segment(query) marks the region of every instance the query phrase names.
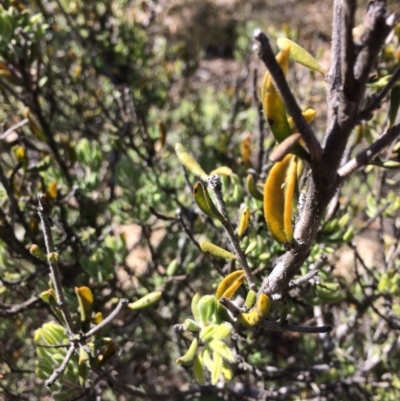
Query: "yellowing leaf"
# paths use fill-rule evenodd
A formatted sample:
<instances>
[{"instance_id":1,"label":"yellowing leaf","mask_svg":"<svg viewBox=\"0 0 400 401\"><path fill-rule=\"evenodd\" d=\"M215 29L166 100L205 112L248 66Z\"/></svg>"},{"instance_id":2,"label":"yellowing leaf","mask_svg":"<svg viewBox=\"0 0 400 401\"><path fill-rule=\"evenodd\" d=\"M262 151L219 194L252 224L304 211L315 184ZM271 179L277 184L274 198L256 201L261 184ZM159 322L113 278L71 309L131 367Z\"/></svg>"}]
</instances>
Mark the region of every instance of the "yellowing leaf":
<instances>
[{"instance_id":1,"label":"yellowing leaf","mask_svg":"<svg viewBox=\"0 0 400 401\"><path fill-rule=\"evenodd\" d=\"M314 120L316 113L317 112L313 109L310 108L301 113L305 119L309 124ZM295 134L294 133L298 132L298 130L291 116L290 118L289 116L288 121L289 125L292 133Z\"/></svg>"},{"instance_id":2,"label":"yellowing leaf","mask_svg":"<svg viewBox=\"0 0 400 401\"><path fill-rule=\"evenodd\" d=\"M232 169L226 166L221 166L211 171L209 175L216 175L227 176L231 176L233 172L232 173Z\"/></svg>"},{"instance_id":3,"label":"yellowing leaf","mask_svg":"<svg viewBox=\"0 0 400 401\"><path fill-rule=\"evenodd\" d=\"M208 177L209 177L195 160L186 150L181 143L177 143L175 147L175 150L178 157L182 164L190 171L204 181L207 181Z\"/></svg>"},{"instance_id":4,"label":"yellowing leaf","mask_svg":"<svg viewBox=\"0 0 400 401\"><path fill-rule=\"evenodd\" d=\"M263 110L271 130L276 140L280 142L290 135L291 131L287 119L286 109L283 101L275 86L272 77L267 71L263 82L263 86L261 91L262 95L262 100ZM275 57L285 76L286 76L289 64L290 47L286 47Z\"/></svg>"},{"instance_id":5,"label":"yellowing leaf","mask_svg":"<svg viewBox=\"0 0 400 401\"><path fill-rule=\"evenodd\" d=\"M88 287L82 286L84 287L75 287L75 292L77 296L78 300L81 318L81 322L87 322L91 320L91 316L93 307L93 302L94 300L92 291Z\"/></svg>"},{"instance_id":6,"label":"yellowing leaf","mask_svg":"<svg viewBox=\"0 0 400 401\"><path fill-rule=\"evenodd\" d=\"M48 197L50 199L56 199L57 197L57 192L58 194L57 187L57 181L52 181L48 186L46 192L46 197Z\"/></svg>"},{"instance_id":7,"label":"yellowing leaf","mask_svg":"<svg viewBox=\"0 0 400 401\"><path fill-rule=\"evenodd\" d=\"M201 250L205 253L219 258L228 259L236 259L236 256L232 253L211 243L207 241L201 241L200 246Z\"/></svg>"},{"instance_id":8,"label":"yellowing leaf","mask_svg":"<svg viewBox=\"0 0 400 401\"><path fill-rule=\"evenodd\" d=\"M206 187L201 183L199 182L195 184L193 190L193 194L195 201L201 210L208 216L212 218L215 218L219 220L224 219L213 202L210 196Z\"/></svg>"},{"instance_id":9,"label":"yellowing leaf","mask_svg":"<svg viewBox=\"0 0 400 401\"><path fill-rule=\"evenodd\" d=\"M325 71L315 58L302 47L289 39L285 38L277 38L277 45L281 50L287 48L289 45L290 49L290 58L296 62L312 70L319 72L325 76Z\"/></svg>"},{"instance_id":10,"label":"yellowing leaf","mask_svg":"<svg viewBox=\"0 0 400 401\"><path fill-rule=\"evenodd\" d=\"M245 133L240 145L241 154L244 164L248 167L252 167L251 158L251 142L252 134L252 132Z\"/></svg>"},{"instance_id":11,"label":"yellowing leaf","mask_svg":"<svg viewBox=\"0 0 400 401\"><path fill-rule=\"evenodd\" d=\"M292 157L286 176L285 183L286 181L285 190L285 195L284 218L284 229L286 234L287 240L290 244L293 240L293 227L292 218L293 200L297 183L297 157Z\"/></svg>"},{"instance_id":12,"label":"yellowing leaf","mask_svg":"<svg viewBox=\"0 0 400 401\"><path fill-rule=\"evenodd\" d=\"M155 291L157 292L152 292L144 296L138 300L132 303L128 304L128 307L132 310L138 311L139 310L143 310L153 306L154 305L161 299L162 293L161 291Z\"/></svg>"},{"instance_id":13,"label":"yellowing leaf","mask_svg":"<svg viewBox=\"0 0 400 401\"><path fill-rule=\"evenodd\" d=\"M157 153L161 151L164 148L166 140L167 132L167 130L165 125L160 119L158 122L159 134L159 138L156 143L155 146L155 150Z\"/></svg>"},{"instance_id":14,"label":"yellowing leaf","mask_svg":"<svg viewBox=\"0 0 400 401\"><path fill-rule=\"evenodd\" d=\"M279 242L283 244L288 241L284 225L285 190L284 185L285 183L286 173L293 155L288 155L281 161L276 163L272 168L267 178L264 190L264 216L270 232L273 237Z\"/></svg>"},{"instance_id":15,"label":"yellowing leaf","mask_svg":"<svg viewBox=\"0 0 400 401\"><path fill-rule=\"evenodd\" d=\"M230 299L243 282L246 276L243 270L236 270L225 277L220 283L217 288L215 299L218 300L223 297L226 297Z\"/></svg>"},{"instance_id":16,"label":"yellowing leaf","mask_svg":"<svg viewBox=\"0 0 400 401\"><path fill-rule=\"evenodd\" d=\"M48 141L43 131L43 129L38 120L36 116L32 113L28 107L24 109L24 117L28 119L29 121L28 125L33 133L40 139L44 141Z\"/></svg>"},{"instance_id":17,"label":"yellowing leaf","mask_svg":"<svg viewBox=\"0 0 400 401\"><path fill-rule=\"evenodd\" d=\"M239 238L241 238L246 231L249 225L250 219L250 210L247 206L242 210L240 220L238 225L238 229L237 233Z\"/></svg>"}]
</instances>

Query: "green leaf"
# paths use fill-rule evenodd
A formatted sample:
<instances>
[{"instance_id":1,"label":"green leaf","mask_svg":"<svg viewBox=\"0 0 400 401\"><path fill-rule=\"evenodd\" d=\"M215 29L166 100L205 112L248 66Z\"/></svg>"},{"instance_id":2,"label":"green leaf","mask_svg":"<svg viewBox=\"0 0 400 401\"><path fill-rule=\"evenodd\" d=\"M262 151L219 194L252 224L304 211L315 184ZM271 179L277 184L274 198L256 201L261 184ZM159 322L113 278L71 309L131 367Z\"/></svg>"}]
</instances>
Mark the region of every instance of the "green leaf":
<instances>
[{"instance_id":1,"label":"green leaf","mask_svg":"<svg viewBox=\"0 0 400 401\"><path fill-rule=\"evenodd\" d=\"M224 360L223 362L222 371L222 375L226 381L230 381L232 379L233 375L232 369L231 368L229 364Z\"/></svg>"},{"instance_id":2,"label":"green leaf","mask_svg":"<svg viewBox=\"0 0 400 401\"><path fill-rule=\"evenodd\" d=\"M194 362L196 357L198 346L198 338L194 337L190 346L186 353L182 356L177 359L175 363L181 364L185 366L191 366Z\"/></svg>"},{"instance_id":3,"label":"green leaf","mask_svg":"<svg viewBox=\"0 0 400 401\"><path fill-rule=\"evenodd\" d=\"M218 326L214 324L203 328L204 329L201 329L199 336L202 342L205 343L209 342L210 340L214 338L214 334Z\"/></svg>"},{"instance_id":4,"label":"green leaf","mask_svg":"<svg viewBox=\"0 0 400 401\"><path fill-rule=\"evenodd\" d=\"M232 327L231 325L226 323L223 323L218 326L213 335L213 338L216 340L221 340L229 336L231 336L230 335L232 331Z\"/></svg>"},{"instance_id":5,"label":"green leaf","mask_svg":"<svg viewBox=\"0 0 400 401\"><path fill-rule=\"evenodd\" d=\"M197 381L200 385L205 385L204 370L202 354L201 352L196 358L194 361L193 368L193 372Z\"/></svg>"},{"instance_id":6,"label":"green leaf","mask_svg":"<svg viewBox=\"0 0 400 401\"><path fill-rule=\"evenodd\" d=\"M213 362L210 349L207 345L202 352L203 362L203 366L205 366L210 373L212 372Z\"/></svg>"},{"instance_id":7,"label":"green leaf","mask_svg":"<svg viewBox=\"0 0 400 401\"><path fill-rule=\"evenodd\" d=\"M215 352L213 354L213 364L211 374L211 382L214 386L218 381L218 380L222 373L223 364L223 360L220 354Z\"/></svg>"},{"instance_id":8,"label":"green leaf","mask_svg":"<svg viewBox=\"0 0 400 401\"><path fill-rule=\"evenodd\" d=\"M204 323L204 324L209 323L214 314L216 307L216 301L214 296L210 295L206 295L202 297L201 298L198 303L198 309L200 316L200 321Z\"/></svg>"},{"instance_id":9,"label":"green leaf","mask_svg":"<svg viewBox=\"0 0 400 401\"><path fill-rule=\"evenodd\" d=\"M175 150L178 157L181 163L190 171L201 179L201 180L206 181L209 177L200 166L196 161L186 150L181 143L177 143L175 147Z\"/></svg>"},{"instance_id":10,"label":"green leaf","mask_svg":"<svg viewBox=\"0 0 400 401\"><path fill-rule=\"evenodd\" d=\"M236 259L236 257L234 254L207 241L203 241L200 243L200 247L203 252L212 256L224 259Z\"/></svg>"},{"instance_id":11,"label":"green leaf","mask_svg":"<svg viewBox=\"0 0 400 401\"><path fill-rule=\"evenodd\" d=\"M246 180L246 184L247 190L252 197L259 201L263 201L263 195L257 188L252 175L250 174L248 174Z\"/></svg>"},{"instance_id":12,"label":"green leaf","mask_svg":"<svg viewBox=\"0 0 400 401\"><path fill-rule=\"evenodd\" d=\"M290 45L290 58L296 62L312 70L319 72L325 76L325 71L315 58L302 47L294 42L286 38L277 38L277 44L280 49L283 49Z\"/></svg>"},{"instance_id":13,"label":"green leaf","mask_svg":"<svg viewBox=\"0 0 400 401\"><path fill-rule=\"evenodd\" d=\"M206 187L201 183L199 182L195 184L193 190L193 194L195 201L204 214L212 218L215 218L221 221L224 219L213 202L210 196Z\"/></svg>"},{"instance_id":14,"label":"green leaf","mask_svg":"<svg viewBox=\"0 0 400 401\"><path fill-rule=\"evenodd\" d=\"M136 301L127 305L129 308L136 311L146 309L154 305L161 299L162 293L163 292L158 291L150 293Z\"/></svg>"},{"instance_id":15,"label":"green leaf","mask_svg":"<svg viewBox=\"0 0 400 401\"><path fill-rule=\"evenodd\" d=\"M223 342L219 340L214 340L209 343L210 348L216 353L217 353L222 356L221 357L230 362L234 362L235 358L230 348Z\"/></svg>"},{"instance_id":16,"label":"green leaf","mask_svg":"<svg viewBox=\"0 0 400 401\"><path fill-rule=\"evenodd\" d=\"M191 308L192 314L196 322L200 322L201 321L198 305L200 298L201 298L199 293L196 293L193 297L191 303Z\"/></svg>"}]
</instances>

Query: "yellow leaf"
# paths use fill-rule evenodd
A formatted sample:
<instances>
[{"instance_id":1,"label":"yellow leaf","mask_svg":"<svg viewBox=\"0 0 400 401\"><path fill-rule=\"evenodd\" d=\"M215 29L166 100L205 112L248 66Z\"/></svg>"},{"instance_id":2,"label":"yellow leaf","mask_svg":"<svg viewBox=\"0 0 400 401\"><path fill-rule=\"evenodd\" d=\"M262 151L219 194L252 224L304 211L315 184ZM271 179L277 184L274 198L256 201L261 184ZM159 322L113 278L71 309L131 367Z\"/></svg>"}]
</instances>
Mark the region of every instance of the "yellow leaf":
<instances>
[{"instance_id":1,"label":"yellow leaf","mask_svg":"<svg viewBox=\"0 0 400 401\"><path fill-rule=\"evenodd\" d=\"M224 296L230 298L234 295L233 294L232 291L229 291L232 286L234 286L235 290L236 291L240 286L243 282L246 276L243 270L236 270L225 277L220 283L217 288L215 299L218 300ZM226 296L227 290L228 291L230 296Z\"/></svg>"},{"instance_id":2,"label":"yellow leaf","mask_svg":"<svg viewBox=\"0 0 400 401\"><path fill-rule=\"evenodd\" d=\"M280 49L284 49L290 46L290 58L296 62L312 70L319 72L325 76L325 71L315 58L302 47L294 42L287 38L278 38L277 44Z\"/></svg>"},{"instance_id":3,"label":"yellow leaf","mask_svg":"<svg viewBox=\"0 0 400 401\"><path fill-rule=\"evenodd\" d=\"M288 242L291 243L293 240L293 226L292 219L293 199L297 182L297 157L293 156L291 159L290 165L287 172L285 182L286 182L285 189L285 196L284 219L284 228Z\"/></svg>"},{"instance_id":4,"label":"yellow leaf","mask_svg":"<svg viewBox=\"0 0 400 401\"><path fill-rule=\"evenodd\" d=\"M251 158L251 144L252 134L253 133L250 132L246 133L241 141L240 147L241 153L242 158L245 165L250 168L252 167Z\"/></svg>"},{"instance_id":5,"label":"yellow leaf","mask_svg":"<svg viewBox=\"0 0 400 401\"><path fill-rule=\"evenodd\" d=\"M181 143L177 143L175 147L175 150L178 157L182 164L190 171L201 179L201 180L206 181L209 177L195 160L186 150Z\"/></svg>"},{"instance_id":6,"label":"yellow leaf","mask_svg":"<svg viewBox=\"0 0 400 401\"><path fill-rule=\"evenodd\" d=\"M209 175L215 175L213 174L224 176L231 176L233 172L232 173L232 169L226 166L221 166L211 171Z\"/></svg>"},{"instance_id":7,"label":"yellow leaf","mask_svg":"<svg viewBox=\"0 0 400 401\"><path fill-rule=\"evenodd\" d=\"M270 232L273 237L279 242L283 244L288 241L284 225L284 223L285 188L284 187L287 170L293 157L292 155L288 155L281 161L274 164L267 178L264 189L264 216Z\"/></svg>"},{"instance_id":8,"label":"yellow leaf","mask_svg":"<svg viewBox=\"0 0 400 401\"><path fill-rule=\"evenodd\" d=\"M203 241L200 243L200 247L203 252L219 258L228 259L236 259L236 256L232 253L211 243L207 241Z\"/></svg>"}]
</instances>

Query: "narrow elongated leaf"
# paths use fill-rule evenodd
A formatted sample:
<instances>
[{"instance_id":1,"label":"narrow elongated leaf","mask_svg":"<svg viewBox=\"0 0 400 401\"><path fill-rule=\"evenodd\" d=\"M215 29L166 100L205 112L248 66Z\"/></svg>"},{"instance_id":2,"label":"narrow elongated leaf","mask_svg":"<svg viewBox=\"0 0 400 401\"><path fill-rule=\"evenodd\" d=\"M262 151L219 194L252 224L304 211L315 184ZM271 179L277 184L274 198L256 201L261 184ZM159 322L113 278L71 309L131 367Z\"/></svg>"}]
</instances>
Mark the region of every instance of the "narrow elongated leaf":
<instances>
[{"instance_id":1,"label":"narrow elongated leaf","mask_svg":"<svg viewBox=\"0 0 400 401\"><path fill-rule=\"evenodd\" d=\"M226 292L239 280L246 277L243 270L236 270L225 277L220 283L217 288L215 299L218 300L224 296L225 296Z\"/></svg>"},{"instance_id":2,"label":"narrow elongated leaf","mask_svg":"<svg viewBox=\"0 0 400 401\"><path fill-rule=\"evenodd\" d=\"M204 181L207 181L208 177L209 177L200 166L196 161L186 150L181 143L177 143L175 147L175 150L178 157L182 164L190 171Z\"/></svg>"},{"instance_id":3,"label":"narrow elongated leaf","mask_svg":"<svg viewBox=\"0 0 400 401\"><path fill-rule=\"evenodd\" d=\"M241 141L240 147L241 153L242 158L244 163L247 167L251 167L252 166L251 159L251 142L252 134L253 133L250 132L246 133Z\"/></svg>"},{"instance_id":4,"label":"narrow elongated leaf","mask_svg":"<svg viewBox=\"0 0 400 401\"><path fill-rule=\"evenodd\" d=\"M216 307L216 301L214 296L210 295L206 295L201 297L198 303L198 309L200 317L200 321L204 323L204 324L209 323L215 311Z\"/></svg>"},{"instance_id":5,"label":"narrow elongated leaf","mask_svg":"<svg viewBox=\"0 0 400 401\"><path fill-rule=\"evenodd\" d=\"M280 49L283 49L290 45L290 58L296 62L312 70L319 72L325 76L325 71L315 58L308 52L304 48L287 38L277 38L277 44Z\"/></svg>"},{"instance_id":6,"label":"narrow elongated leaf","mask_svg":"<svg viewBox=\"0 0 400 401\"><path fill-rule=\"evenodd\" d=\"M194 337L190 346L185 354L177 359L175 363L181 364L185 366L191 366L194 362L197 355L198 343L198 338Z\"/></svg>"},{"instance_id":7,"label":"narrow elongated leaf","mask_svg":"<svg viewBox=\"0 0 400 401\"><path fill-rule=\"evenodd\" d=\"M275 239L282 244L288 241L284 225L285 190L284 185L285 183L286 173L293 155L288 155L281 161L276 163L272 168L267 178L264 190L264 216L270 232Z\"/></svg>"},{"instance_id":8,"label":"narrow elongated leaf","mask_svg":"<svg viewBox=\"0 0 400 401\"><path fill-rule=\"evenodd\" d=\"M271 153L269 157L270 161L277 162L283 160L285 156L292 152L292 151L298 143L302 135L298 133L294 133L288 137L283 141L279 144L277 146Z\"/></svg>"},{"instance_id":9,"label":"narrow elongated leaf","mask_svg":"<svg viewBox=\"0 0 400 401\"><path fill-rule=\"evenodd\" d=\"M310 124L314 119L316 115L316 111L314 109L308 108L310 109L305 110L302 114L306 121ZM291 116L290 118L289 116L288 121L292 134L298 132L298 129L295 124Z\"/></svg>"},{"instance_id":10,"label":"narrow elongated leaf","mask_svg":"<svg viewBox=\"0 0 400 401\"><path fill-rule=\"evenodd\" d=\"M226 166L221 166L211 171L209 175L216 175L227 176L227 177L231 176L233 172L232 169Z\"/></svg>"},{"instance_id":11,"label":"narrow elongated leaf","mask_svg":"<svg viewBox=\"0 0 400 401\"><path fill-rule=\"evenodd\" d=\"M214 352L213 355L213 362L211 374L211 382L214 386L218 381L218 380L222 373L223 362L223 358L218 353Z\"/></svg>"},{"instance_id":12,"label":"narrow elongated leaf","mask_svg":"<svg viewBox=\"0 0 400 401\"><path fill-rule=\"evenodd\" d=\"M217 208L214 204L210 196L206 187L201 183L199 182L195 184L193 190L193 194L195 201L201 210L208 216L212 218L215 218L219 220L224 219L220 213Z\"/></svg>"},{"instance_id":13,"label":"narrow elongated leaf","mask_svg":"<svg viewBox=\"0 0 400 401\"><path fill-rule=\"evenodd\" d=\"M231 368L229 364L224 360L223 362L222 371L222 375L226 381L230 381L232 379L233 375L232 369Z\"/></svg>"},{"instance_id":14,"label":"narrow elongated leaf","mask_svg":"<svg viewBox=\"0 0 400 401\"><path fill-rule=\"evenodd\" d=\"M292 220L293 208L293 202L295 191L297 184L297 157L292 157L286 176L285 183L285 196L284 219L284 228L288 242L292 244L293 238L293 224Z\"/></svg>"},{"instance_id":15,"label":"narrow elongated leaf","mask_svg":"<svg viewBox=\"0 0 400 401\"><path fill-rule=\"evenodd\" d=\"M216 340L220 340L224 339L229 336L232 332L232 327L230 324L226 323L223 323L219 325L213 335L213 338Z\"/></svg>"},{"instance_id":16,"label":"narrow elongated leaf","mask_svg":"<svg viewBox=\"0 0 400 401\"><path fill-rule=\"evenodd\" d=\"M239 238L243 236L243 235L246 231L249 225L250 219L250 209L246 206L242 211L238 226L238 231L237 233Z\"/></svg>"},{"instance_id":17,"label":"narrow elongated leaf","mask_svg":"<svg viewBox=\"0 0 400 401\"><path fill-rule=\"evenodd\" d=\"M191 308L192 314L196 322L200 322L201 320L199 311L198 306L199 301L201 297L199 293L196 293L193 297L191 303Z\"/></svg>"},{"instance_id":18,"label":"narrow elongated leaf","mask_svg":"<svg viewBox=\"0 0 400 401\"><path fill-rule=\"evenodd\" d=\"M77 296L79 305L80 314L80 318L81 322L87 322L91 320L91 316L93 308L93 302L94 300L92 291L88 287L82 286L84 287L75 287L75 292Z\"/></svg>"},{"instance_id":19,"label":"narrow elongated leaf","mask_svg":"<svg viewBox=\"0 0 400 401\"><path fill-rule=\"evenodd\" d=\"M257 200L262 201L263 201L263 194L258 190L256 186L252 175L250 174L248 174L246 180L246 186L248 191L251 196Z\"/></svg>"},{"instance_id":20,"label":"narrow elongated leaf","mask_svg":"<svg viewBox=\"0 0 400 401\"><path fill-rule=\"evenodd\" d=\"M200 385L204 385L205 384L204 371L204 366L203 362L202 353L199 353L194 361L193 368L193 372L197 381Z\"/></svg>"},{"instance_id":21,"label":"narrow elongated leaf","mask_svg":"<svg viewBox=\"0 0 400 401\"><path fill-rule=\"evenodd\" d=\"M207 241L203 241L200 243L200 247L203 252L212 256L224 259L236 259L236 256L232 253L211 243Z\"/></svg>"},{"instance_id":22,"label":"narrow elongated leaf","mask_svg":"<svg viewBox=\"0 0 400 401\"><path fill-rule=\"evenodd\" d=\"M161 299L162 293L161 291L156 291L158 292L153 292L148 294L136 301L127 305L131 310L133 310L137 311L146 309L153 306L154 305Z\"/></svg>"},{"instance_id":23,"label":"narrow elongated leaf","mask_svg":"<svg viewBox=\"0 0 400 401\"><path fill-rule=\"evenodd\" d=\"M291 134L291 131L288 123L285 105L280 95L275 87L271 75L267 72L263 82L262 93L262 102L264 113L275 139L280 143ZM290 48L288 45L275 57L285 76L286 76L289 64Z\"/></svg>"},{"instance_id":24,"label":"narrow elongated leaf","mask_svg":"<svg viewBox=\"0 0 400 401\"><path fill-rule=\"evenodd\" d=\"M218 340L214 340L209 343L209 347L215 352L213 353L217 353L222 356L222 358L230 362L234 362L235 361L235 357L233 353L229 347L222 341Z\"/></svg>"}]
</instances>

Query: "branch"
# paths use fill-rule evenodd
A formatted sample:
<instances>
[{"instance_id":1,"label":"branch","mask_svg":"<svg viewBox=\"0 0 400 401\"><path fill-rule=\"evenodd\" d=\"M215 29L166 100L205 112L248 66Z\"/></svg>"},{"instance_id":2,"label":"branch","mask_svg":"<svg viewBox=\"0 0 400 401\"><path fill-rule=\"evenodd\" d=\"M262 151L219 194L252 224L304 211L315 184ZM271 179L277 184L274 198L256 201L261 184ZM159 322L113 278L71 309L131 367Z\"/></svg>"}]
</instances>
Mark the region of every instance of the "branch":
<instances>
[{"instance_id":1,"label":"branch","mask_svg":"<svg viewBox=\"0 0 400 401\"><path fill-rule=\"evenodd\" d=\"M112 313L105 318L104 320L87 332L83 334L82 333L81 339L88 339L111 322L118 314L122 309L126 307L129 301L125 298L121 298L119 302L115 308Z\"/></svg>"},{"instance_id":2,"label":"branch","mask_svg":"<svg viewBox=\"0 0 400 401\"><path fill-rule=\"evenodd\" d=\"M258 54L260 58L264 63L268 70L273 80L276 87L282 98L289 113L302 136L311 155L311 160L316 161L320 160L323 152L321 146L309 124L307 122L302 114L301 110L290 89L283 73L279 65L276 60L268 39L266 35L261 30L257 29L253 33L254 39L259 43Z\"/></svg>"},{"instance_id":3,"label":"branch","mask_svg":"<svg viewBox=\"0 0 400 401\"><path fill-rule=\"evenodd\" d=\"M280 332L286 332L311 333L326 333L332 330L332 326L318 326L314 327L306 326L298 326L294 325L282 324L278 322L267 321L265 320L260 323L257 327L262 327L268 330Z\"/></svg>"},{"instance_id":4,"label":"branch","mask_svg":"<svg viewBox=\"0 0 400 401\"><path fill-rule=\"evenodd\" d=\"M359 93L359 84L355 79L353 67L355 60L355 53L352 29L353 31L356 6L356 1L352 0L345 0L343 3L343 13L342 36L341 41L343 45L341 57L341 68L344 80L344 92L347 99L354 101L356 101Z\"/></svg>"},{"instance_id":5,"label":"branch","mask_svg":"<svg viewBox=\"0 0 400 401\"><path fill-rule=\"evenodd\" d=\"M358 121L364 120L368 120L372 118L372 112L377 109L380 108L382 100L383 100L392 88L400 78L400 66L398 66L392 75L390 79L386 85L378 94L373 96L370 104L358 113Z\"/></svg>"},{"instance_id":6,"label":"branch","mask_svg":"<svg viewBox=\"0 0 400 401\"><path fill-rule=\"evenodd\" d=\"M14 315L27 309L40 301L40 297L36 296L32 297L26 301L20 304L12 305L0 303L0 316L7 316Z\"/></svg>"},{"instance_id":7,"label":"branch","mask_svg":"<svg viewBox=\"0 0 400 401\"><path fill-rule=\"evenodd\" d=\"M264 148L265 133L264 128L264 118L262 110L262 106L259 100L258 95L258 70L254 68L253 75L252 89L253 99L253 103L257 111L257 125L258 129L257 138L258 143L257 144L257 172L261 174L264 163L264 157L265 153Z\"/></svg>"},{"instance_id":8,"label":"branch","mask_svg":"<svg viewBox=\"0 0 400 401\"><path fill-rule=\"evenodd\" d=\"M221 222L225 229L235 254L245 273L250 289L256 291L257 288L255 282L253 275L249 266L248 265L247 259L238 241L228 217L224 200L222 194L222 187L220 177L217 175L213 175L208 179L208 184L214 192L216 199L218 209L224 219Z\"/></svg>"},{"instance_id":9,"label":"branch","mask_svg":"<svg viewBox=\"0 0 400 401\"><path fill-rule=\"evenodd\" d=\"M17 129L23 126L29 122L29 120L27 119L23 119L23 120L12 126L5 131L0 135L0 140L4 140L8 135Z\"/></svg>"},{"instance_id":10,"label":"branch","mask_svg":"<svg viewBox=\"0 0 400 401\"><path fill-rule=\"evenodd\" d=\"M72 343L65 356L64 359L59 367L53 371L52 375L45 382L46 387L51 387L62 373L63 373L67 366L69 361L71 358L74 352L78 346L76 343Z\"/></svg>"},{"instance_id":11,"label":"branch","mask_svg":"<svg viewBox=\"0 0 400 401\"><path fill-rule=\"evenodd\" d=\"M71 315L67 307L66 301L61 281L61 277L57 262L55 257L50 257L51 254L55 254L55 248L51 231L51 227L45 204L45 194L38 194L38 214L40 218L46 247L46 251L48 258L48 262L50 269L50 275L53 283L59 306L67 327L69 337L72 338L74 333L74 326Z\"/></svg>"},{"instance_id":12,"label":"branch","mask_svg":"<svg viewBox=\"0 0 400 401\"><path fill-rule=\"evenodd\" d=\"M338 172L341 181L342 181L349 176L354 172L364 166L367 165L370 160L380 152L394 140L400 135L400 123L388 129L379 139L378 139L371 145L339 169Z\"/></svg>"}]
</instances>

